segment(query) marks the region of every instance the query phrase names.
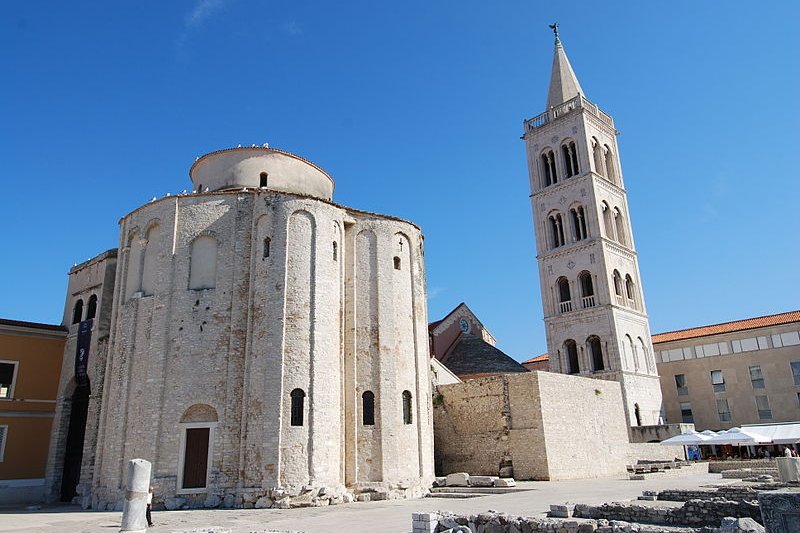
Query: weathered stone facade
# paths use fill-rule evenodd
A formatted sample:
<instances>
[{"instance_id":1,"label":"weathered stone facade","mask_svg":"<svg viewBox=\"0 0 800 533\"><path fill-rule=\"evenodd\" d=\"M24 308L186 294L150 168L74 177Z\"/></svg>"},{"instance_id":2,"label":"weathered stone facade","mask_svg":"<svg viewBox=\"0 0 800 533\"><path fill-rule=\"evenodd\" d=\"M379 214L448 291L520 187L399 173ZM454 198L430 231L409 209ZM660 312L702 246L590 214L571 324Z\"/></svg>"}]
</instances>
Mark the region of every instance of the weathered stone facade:
<instances>
[{"instance_id":1,"label":"weathered stone facade","mask_svg":"<svg viewBox=\"0 0 800 533\"><path fill-rule=\"evenodd\" d=\"M381 498L421 495L434 478L423 242L419 227L400 219L350 209L330 202L334 182L324 171L297 156L262 146L219 151L199 159L190 172L197 192L159 199L137 209L121 220L119 263L116 270L99 429L87 427L86 444L95 456L93 468L81 474L81 483L91 481L91 505L107 509L122 499L125 461L139 457L152 462L157 504L245 506L294 498L337 503L346 491L368 491Z\"/></svg>"},{"instance_id":2,"label":"weathered stone facade","mask_svg":"<svg viewBox=\"0 0 800 533\"><path fill-rule=\"evenodd\" d=\"M526 480L557 480L626 475L630 447L619 384L547 372L531 372L482 378L463 383L438 386L434 401L437 472L443 474L462 471L477 475L512 475L501 470L511 466L514 478ZM638 458L659 458L663 453L672 458L682 450L651 444L637 444ZM576 432L580 432L581 438L575 438ZM653 451L655 457L646 454Z\"/></svg>"}]
</instances>

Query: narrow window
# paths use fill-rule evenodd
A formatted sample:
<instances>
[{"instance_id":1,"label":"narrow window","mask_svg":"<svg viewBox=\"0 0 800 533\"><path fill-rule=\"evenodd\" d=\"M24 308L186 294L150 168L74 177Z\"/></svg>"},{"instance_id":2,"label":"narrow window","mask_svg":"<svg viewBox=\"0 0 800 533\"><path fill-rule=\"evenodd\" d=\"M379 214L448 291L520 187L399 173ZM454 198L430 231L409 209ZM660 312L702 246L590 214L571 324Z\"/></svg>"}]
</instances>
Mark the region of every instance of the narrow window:
<instances>
[{"instance_id":1,"label":"narrow window","mask_svg":"<svg viewBox=\"0 0 800 533\"><path fill-rule=\"evenodd\" d=\"M606 174L605 169L603 163L602 150L600 145L596 138L592 138L592 148L595 171L598 175L604 176Z\"/></svg>"},{"instance_id":2,"label":"narrow window","mask_svg":"<svg viewBox=\"0 0 800 533\"><path fill-rule=\"evenodd\" d=\"M576 374L580 372L578 354L577 350L577 346L574 340L569 339L564 342L565 351L567 355L567 370L569 374Z\"/></svg>"},{"instance_id":3,"label":"narrow window","mask_svg":"<svg viewBox=\"0 0 800 533\"><path fill-rule=\"evenodd\" d=\"M401 270L401 261L400 257L395 256L393 259L394 269L397 270Z\"/></svg>"},{"instance_id":4,"label":"narrow window","mask_svg":"<svg viewBox=\"0 0 800 533\"><path fill-rule=\"evenodd\" d=\"M602 202L602 212L604 224L605 234L606 238L613 240L615 239L612 217L610 209L606 202Z\"/></svg>"},{"instance_id":5,"label":"narrow window","mask_svg":"<svg viewBox=\"0 0 800 533\"><path fill-rule=\"evenodd\" d=\"M727 399L717 399L716 402L718 414L719 421L723 422L727 422L731 420L731 413L729 404Z\"/></svg>"},{"instance_id":6,"label":"narrow window","mask_svg":"<svg viewBox=\"0 0 800 533\"><path fill-rule=\"evenodd\" d=\"M2 362L0 365L0 398L4 399L12 397L13 393L17 363L15 362Z\"/></svg>"},{"instance_id":7,"label":"narrow window","mask_svg":"<svg viewBox=\"0 0 800 533\"><path fill-rule=\"evenodd\" d=\"M263 258L266 258L270 256L270 252L271 240L269 237L265 237L263 243Z\"/></svg>"},{"instance_id":8,"label":"narrow window","mask_svg":"<svg viewBox=\"0 0 800 533\"><path fill-rule=\"evenodd\" d=\"M579 281L581 289L582 301L582 308L594 307L595 301L593 289L593 283L591 274L586 270L579 275Z\"/></svg>"},{"instance_id":9,"label":"narrow window","mask_svg":"<svg viewBox=\"0 0 800 533\"><path fill-rule=\"evenodd\" d=\"M574 240L579 242L582 238L581 234L580 221L577 209L573 207L570 211L572 218L572 223L574 235Z\"/></svg>"},{"instance_id":10,"label":"narrow window","mask_svg":"<svg viewBox=\"0 0 800 533\"><path fill-rule=\"evenodd\" d=\"M267 187L268 179L268 174L265 172L261 172L260 175L260 186L261 188L265 188Z\"/></svg>"},{"instance_id":11,"label":"narrow window","mask_svg":"<svg viewBox=\"0 0 800 533\"><path fill-rule=\"evenodd\" d=\"M80 322L82 318L83 314L83 299L78 299L74 307L73 313L72 324L76 324Z\"/></svg>"},{"instance_id":12,"label":"narrow window","mask_svg":"<svg viewBox=\"0 0 800 533\"><path fill-rule=\"evenodd\" d=\"M793 382L796 386L800 385L800 361L792 361L790 364L792 372L793 378Z\"/></svg>"},{"instance_id":13,"label":"narrow window","mask_svg":"<svg viewBox=\"0 0 800 533\"><path fill-rule=\"evenodd\" d=\"M614 208L614 219L616 227L617 237L617 241L625 246L627 243L626 234L624 226L624 221L621 213L618 208Z\"/></svg>"},{"instance_id":14,"label":"narrow window","mask_svg":"<svg viewBox=\"0 0 800 533\"><path fill-rule=\"evenodd\" d=\"M363 425L375 425L375 419L374 415L375 409L375 397L373 392L369 391L365 391L362 395L362 415Z\"/></svg>"},{"instance_id":15,"label":"narrow window","mask_svg":"<svg viewBox=\"0 0 800 533\"><path fill-rule=\"evenodd\" d=\"M593 371L600 371L604 370L604 365L601 342L598 336L590 336L587 343L592 361Z\"/></svg>"},{"instance_id":16,"label":"narrow window","mask_svg":"<svg viewBox=\"0 0 800 533\"><path fill-rule=\"evenodd\" d=\"M711 370L711 380L714 392L716 393L721 392L725 392L725 383L723 374L722 370Z\"/></svg>"},{"instance_id":17,"label":"narrow window","mask_svg":"<svg viewBox=\"0 0 800 533\"><path fill-rule=\"evenodd\" d=\"M338 261L338 244L335 240L332 243L332 253L333 261Z\"/></svg>"},{"instance_id":18,"label":"narrow window","mask_svg":"<svg viewBox=\"0 0 800 533\"><path fill-rule=\"evenodd\" d=\"M555 155L553 151L549 151L547 154L548 158L548 162L550 170L550 174L552 179L552 183L554 184L558 183L558 179L556 167L556 162Z\"/></svg>"},{"instance_id":19,"label":"narrow window","mask_svg":"<svg viewBox=\"0 0 800 533\"><path fill-rule=\"evenodd\" d=\"M562 145L562 152L565 171L565 176L568 178L573 175L572 164L572 159L567 145Z\"/></svg>"},{"instance_id":20,"label":"narrow window","mask_svg":"<svg viewBox=\"0 0 800 533\"><path fill-rule=\"evenodd\" d=\"M305 392L301 389L298 388L291 391L290 395L291 399L291 426L303 426L304 418L304 406Z\"/></svg>"},{"instance_id":21,"label":"narrow window","mask_svg":"<svg viewBox=\"0 0 800 533\"><path fill-rule=\"evenodd\" d=\"M634 411L636 423L637 426L641 426L642 424L641 418L640 407L638 403L635 403L634 407L635 407Z\"/></svg>"},{"instance_id":22,"label":"narrow window","mask_svg":"<svg viewBox=\"0 0 800 533\"><path fill-rule=\"evenodd\" d=\"M759 419L763 419L765 420L772 419L772 415L771 410L767 396L755 396Z\"/></svg>"},{"instance_id":23,"label":"narrow window","mask_svg":"<svg viewBox=\"0 0 800 533\"><path fill-rule=\"evenodd\" d=\"M403 421L405 425L412 424L412 396L410 391L406 390L402 392L403 415Z\"/></svg>"},{"instance_id":24,"label":"narrow window","mask_svg":"<svg viewBox=\"0 0 800 533\"><path fill-rule=\"evenodd\" d=\"M556 221L558 232L559 242L559 246L563 246L565 243L565 238L563 224L561 215L560 213L556 215Z\"/></svg>"},{"instance_id":25,"label":"narrow window","mask_svg":"<svg viewBox=\"0 0 800 533\"><path fill-rule=\"evenodd\" d=\"M674 376L678 396L688 396L688 388L685 374L678 374Z\"/></svg>"},{"instance_id":26,"label":"narrow window","mask_svg":"<svg viewBox=\"0 0 800 533\"><path fill-rule=\"evenodd\" d=\"M617 176L614 162L613 153L609 147L606 145L604 146L605 164L605 168L608 179L613 182L617 182L616 181Z\"/></svg>"},{"instance_id":27,"label":"narrow window","mask_svg":"<svg viewBox=\"0 0 800 533\"><path fill-rule=\"evenodd\" d=\"M200 184L198 184L197 192L203 192L203 186L200 182Z\"/></svg>"},{"instance_id":28,"label":"narrow window","mask_svg":"<svg viewBox=\"0 0 800 533\"><path fill-rule=\"evenodd\" d=\"M613 272L613 281L615 294L619 303L622 304L622 281L620 273L616 269Z\"/></svg>"},{"instance_id":29,"label":"narrow window","mask_svg":"<svg viewBox=\"0 0 800 533\"><path fill-rule=\"evenodd\" d=\"M547 151L541 155L541 159L543 172L543 187L549 186L557 182L555 171L555 165L554 156L552 151Z\"/></svg>"},{"instance_id":30,"label":"narrow window","mask_svg":"<svg viewBox=\"0 0 800 533\"><path fill-rule=\"evenodd\" d=\"M691 402L681 402L680 406L682 421L684 423L694 423L693 415L691 406Z\"/></svg>"},{"instance_id":31,"label":"narrow window","mask_svg":"<svg viewBox=\"0 0 800 533\"><path fill-rule=\"evenodd\" d=\"M628 299L628 303L631 307L636 308L636 300L635 295L636 293L634 284L631 276L626 274L625 284L626 290L626 294Z\"/></svg>"},{"instance_id":32,"label":"narrow window","mask_svg":"<svg viewBox=\"0 0 800 533\"><path fill-rule=\"evenodd\" d=\"M95 318L97 309L97 295L91 295L88 301L86 318L87 320Z\"/></svg>"},{"instance_id":33,"label":"narrow window","mask_svg":"<svg viewBox=\"0 0 800 533\"><path fill-rule=\"evenodd\" d=\"M582 240L588 237L584 208L581 206L572 209L574 230L575 232L576 240Z\"/></svg>"},{"instance_id":34,"label":"narrow window","mask_svg":"<svg viewBox=\"0 0 800 533\"><path fill-rule=\"evenodd\" d=\"M560 277L557 283L558 284L559 300L559 308L560 312L568 312L572 310L571 297L569 282L565 277Z\"/></svg>"},{"instance_id":35,"label":"narrow window","mask_svg":"<svg viewBox=\"0 0 800 533\"><path fill-rule=\"evenodd\" d=\"M761 368L759 365L749 366L749 371L751 382L753 389L765 389L765 384Z\"/></svg>"},{"instance_id":36,"label":"narrow window","mask_svg":"<svg viewBox=\"0 0 800 533\"><path fill-rule=\"evenodd\" d=\"M557 248L559 245L559 241L558 228L557 223L555 217L551 215L548 219L550 223L550 227L552 236L552 240L553 248Z\"/></svg>"}]
</instances>

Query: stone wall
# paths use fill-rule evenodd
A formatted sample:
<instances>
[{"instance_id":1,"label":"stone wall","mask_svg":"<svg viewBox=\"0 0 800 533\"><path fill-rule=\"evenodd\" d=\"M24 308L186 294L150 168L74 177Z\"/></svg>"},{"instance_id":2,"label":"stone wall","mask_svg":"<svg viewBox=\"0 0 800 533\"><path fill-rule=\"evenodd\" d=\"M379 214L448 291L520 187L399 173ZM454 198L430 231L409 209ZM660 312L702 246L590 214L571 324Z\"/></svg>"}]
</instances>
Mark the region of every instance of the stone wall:
<instances>
[{"instance_id":1,"label":"stone wall","mask_svg":"<svg viewBox=\"0 0 800 533\"><path fill-rule=\"evenodd\" d=\"M675 459L684 460L684 451L682 446L664 446L654 443L630 443L628 447L628 457L627 455L628 464L634 465L639 461L662 461L667 462Z\"/></svg>"},{"instance_id":2,"label":"stone wall","mask_svg":"<svg viewBox=\"0 0 800 533\"><path fill-rule=\"evenodd\" d=\"M731 460L709 461L709 473L720 473L726 470L738 470L747 468L751 469L768 468L776 469L777 467L774 459L753 459L755 460L739 461Z\"/></svg>"},{"instance_id":3,"label":"stone wall","mask_svg":"<svg viewBox=\"0 0 800 533\"><path fill-rule=\"evenodd\" d=\"M657 443L667 439L695 429L694 424L687 424L682 423L678 424L666 424L656 425L632 426L630 429L631 442L650 443Z\"/></svg>"},{"instance_id":4,"label":"stone wall","mask_svg":"<svg viewBox=\"0 0 800 533\"><path fill-rule=\"evenodd\" d=\"M745 486L724 486L719 488L709 489L669 489L658 492L657 499L659 500L683 502L695 499L702 499L707 500L717 497L721 497L731 501L756 501L758 493L753 487Z\"/></svg>"},{"instance_id":5,"label":"stone wall","mask_svg":"<svg viewBox=\"0 0 800 533\"><path fill-rule=\"evenodd\" d=\"M584 504L576 504L573 516L580 518L602 519L676 526L691 526L695 527L708 526L719 526L724 517L752 518L760 524L762 520L759 506L757 501L733 501L722 498L713 498L708 500L690 500L686 502L679 508L661 508L636 504L616 503L608 503L596 506Z\"/></svg>"},{"instance_id":6,"label":"stone wall","mask_svg":"<svg viewBox=\"0 0 800 533\"><path fill-rule=\"evenodd\" d=\"M464 383L440 386L434 402L434 423L437 470L443 474L458 471L479 475L498 475L502 464L513 464L513 476L519 479L554 480L614 476L624 476L628 452L627 430L618 383L545 372L534 372L524 374L487 377Z\"/></svg>"}]
</instances>

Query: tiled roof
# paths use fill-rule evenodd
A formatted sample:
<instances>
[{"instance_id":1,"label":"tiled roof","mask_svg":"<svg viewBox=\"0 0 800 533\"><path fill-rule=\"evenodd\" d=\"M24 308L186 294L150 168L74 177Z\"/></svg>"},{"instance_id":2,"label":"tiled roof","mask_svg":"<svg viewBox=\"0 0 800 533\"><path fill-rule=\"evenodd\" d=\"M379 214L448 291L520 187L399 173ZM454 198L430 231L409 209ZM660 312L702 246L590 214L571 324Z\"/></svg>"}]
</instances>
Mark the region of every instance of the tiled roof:
<instances>
[{"instance_id":1,"label":"tiled roof","mask_svg":"<svg viewBox=\"0 0 800 533\"><path fill-rule=\"evenodd\" d=\"M67 332L68 328L62 325L49 324L8 319L4 319L0 318L0 326L4 326L19 327L37 329Z\"/></svg>"},{"instance_id":2,"label":"tiled roof","mask_svg":"<svg viewBox=\"0 0 800 533\"><path fill-rule=\"evenodd\" d=\"M789 312L711 325L657 334L652 336L652 340L654 344L700 337L719 334L729 333L757 328L780 325L795 322L800 322L800 310Z\"/></svg>"},{"instance_id":3,"label":"tiled roof","mask_svg":"<svg viewBox=\"0 0 800 533\"><path fill-rule=\"evenodd\" d=\"M536 362L547 361L549 360L549 355L550 354L546 353L529 359L522 362L521 364L534 363Z\"/></svg>"},{"instance_id":4,"label":"tiled roof","mask_svg":"<svg viewBox=\"0 0 800 533\"><path fill-rule=\"evenodd\" d=\"M474 334L462 333L452 348L440 361L452 372L458 376L480 374L490 375L502 373L517 372L527 372L528 370L503 352Z\"/></svg>"}]
</instances>

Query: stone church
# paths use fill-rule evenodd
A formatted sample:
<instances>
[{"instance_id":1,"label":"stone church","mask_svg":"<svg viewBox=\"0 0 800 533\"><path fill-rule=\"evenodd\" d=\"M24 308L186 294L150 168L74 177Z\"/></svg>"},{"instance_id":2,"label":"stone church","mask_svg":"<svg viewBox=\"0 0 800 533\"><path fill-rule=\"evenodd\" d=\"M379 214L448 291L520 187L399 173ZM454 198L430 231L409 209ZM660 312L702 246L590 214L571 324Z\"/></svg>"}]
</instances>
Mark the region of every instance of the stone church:
<instances>
[{"instance_id":1,"label":"stone church","mask_svg":"<svg viewBox=\"0 0 800 533\"><path fill-rule=\"evenodd\" d=\"M85 507L113 509L123 498L126 462L133 457L151 461L157 503L172 508L202 506L279 506L339 503L359 494L372 499L419 496L430 486L433 474L433 440L422 235L418 226L402 219L347 208L331 201L335 182L323 169L300 157L265 145L222 150L197 158L190 171L194 192L156 199L121 218L119 247L71 269L64 323L70 324L47 472L48 498L69 501L77 497Z\"/></svg>"}]
</instances>

